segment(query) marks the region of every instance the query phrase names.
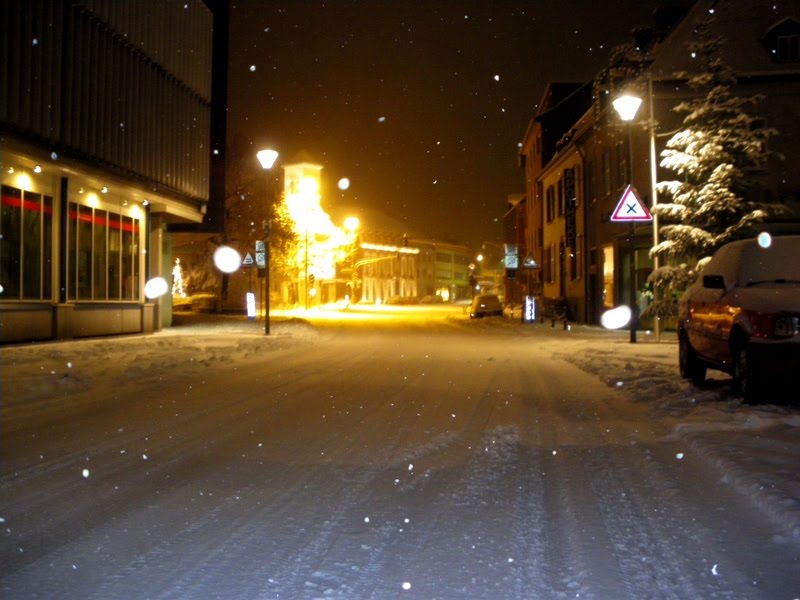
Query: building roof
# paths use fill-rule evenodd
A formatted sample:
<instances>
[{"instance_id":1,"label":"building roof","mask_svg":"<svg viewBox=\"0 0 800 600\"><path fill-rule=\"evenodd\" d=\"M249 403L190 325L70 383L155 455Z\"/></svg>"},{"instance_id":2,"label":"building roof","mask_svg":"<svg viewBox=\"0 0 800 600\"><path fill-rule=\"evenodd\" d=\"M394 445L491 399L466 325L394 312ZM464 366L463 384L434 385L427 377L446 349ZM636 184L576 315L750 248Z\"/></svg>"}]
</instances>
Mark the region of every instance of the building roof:
<instances>
[{"instance_id":1,"label":"building roof","mask_svg":"<svg viewBox=\"0 0 800 600\"><path fill-rule=\"evenodd\" d=\"M800 0L776 0L768 2L761 0L697 0L686 16L669 35L668 43L660 45L650 69L655 79L671 79L678 72L691 72L697 70L697 60L692 58L688 44L695 39L695 26L708 15L712 13L711 36L724 38L720 58L739 75L787 72L795 73L800 72L798 63L781 63L775 60L770 45L772 41L770 35L776 28L790 26L796 21L795 35L800 32Z\"/></svg>"}]
</instances>

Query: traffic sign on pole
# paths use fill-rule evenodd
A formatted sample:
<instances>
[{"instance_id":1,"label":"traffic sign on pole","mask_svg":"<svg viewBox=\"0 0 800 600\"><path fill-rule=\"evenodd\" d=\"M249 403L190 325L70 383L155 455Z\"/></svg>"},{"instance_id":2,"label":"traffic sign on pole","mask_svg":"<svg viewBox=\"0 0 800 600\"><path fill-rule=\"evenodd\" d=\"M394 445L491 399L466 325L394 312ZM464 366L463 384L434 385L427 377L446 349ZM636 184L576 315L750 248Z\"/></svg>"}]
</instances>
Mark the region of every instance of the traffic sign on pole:
<instances>
[{"instance_id":1,"label":"traffic sign on pole","mask_svg":"<svg viewBox=\"0 0 800 600\"><path fill-rule=\"evenodd\" d=\"M630 184L625 190L616 208L613 212L610 220L613 222L626 222L643 221L647 222L652 221L653 217L647 208L638 196L633 188Z\"/></svg>"}]
</instances>

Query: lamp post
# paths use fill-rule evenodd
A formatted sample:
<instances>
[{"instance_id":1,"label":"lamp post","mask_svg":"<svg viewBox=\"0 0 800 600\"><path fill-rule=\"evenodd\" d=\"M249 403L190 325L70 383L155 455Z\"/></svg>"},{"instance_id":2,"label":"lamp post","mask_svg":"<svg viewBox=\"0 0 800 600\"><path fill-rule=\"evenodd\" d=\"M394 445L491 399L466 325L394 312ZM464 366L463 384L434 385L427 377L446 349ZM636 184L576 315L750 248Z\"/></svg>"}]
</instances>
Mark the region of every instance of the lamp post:
<instances>
[{"instance_id":1,"label":"lamp post","mask_svg":"<svg viewBox=\"0 0 800 600\"><path fill-rule=\"evenodd\" d=\"M267 186L265 196L265 205L266 211L265 215L264 238L265 282L265 335L270 335L270 254L269 250L271 222L270 214L271 202L271 192L272 188L270 179L268 174L267 181ZM279 155L277 151L270 149L265 149L258 152L256 156L264 170L268 172L273 166Z\"/></svg>"},{"instance_id":2,"label":"lamp post","mask_svg":"<svg viewBox=\"0 0 800 600\"><path fill-rule=\"evenodd\" d=\"M648 131L649 143L650 173L652 226L652 245L654 249L659 244L659 234L658 217L656 209L658 203L657 180L656 133L655 134L656 124L654 112L654 101L652 76L648 76L648 115L646 127ZM629 95L617 99L613 104L619 113L621 109L617 109L617 102L622 101L624 106L623 98L627 98L633 114L627 119L620 112L620 117L624 120L632 120L635 116L642 99L634 95ZM654 315L654 328L656 341L661 341L661 323L659 315ZM659 256L653 255L653 271L658 270L660 263ZM658 289L654 288L655 295ZM658 301L657 296L653 298Z\"/></svg>"},{"instance_id":3,"label":"lamp post","mask_svg":"<svg viewBox=\"0 0 800 600\"><path fill-rule=\"evenodd\" d=\"M629 181L632 186L633 149L632 144L632 122L642 102L641 98L631 95L623 95L614 100L612 104L622 120L628 123L629 167ZM629 221L629 290L631 306L630 337L630 343L637 343L638 305L636 298L635 265L634 221Z\"/></svg>"}]
</instances>

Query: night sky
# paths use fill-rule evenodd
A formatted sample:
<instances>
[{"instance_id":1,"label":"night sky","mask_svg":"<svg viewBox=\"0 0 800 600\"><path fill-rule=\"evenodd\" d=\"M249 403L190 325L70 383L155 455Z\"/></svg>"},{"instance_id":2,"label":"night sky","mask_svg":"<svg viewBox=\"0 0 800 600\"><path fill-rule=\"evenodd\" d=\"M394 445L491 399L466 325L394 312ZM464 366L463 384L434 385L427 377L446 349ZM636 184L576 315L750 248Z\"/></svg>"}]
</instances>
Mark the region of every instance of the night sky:
<instances>
[{"instance_id":1,"label":"night sky","mask_svg":"<svg viewBox=\"0 0 800 600\"><path fill-rule=\"evenodd\" d=\"M292 162L306 152L305 159L323 165L323 206L335 217L345 211L370 219L362 210L377 211L404 222L409 232L478 246L483 240L501 242L501 222L509 194L524 193L524 175L517 162L518 147L549 81L587 81L606 64L611 48L628 40L633 27L651 24L653 9L661 3L650 0L539 0L435 1L431 0L278 2L247 0L231 4L231 28L228 136L244 132L258 149L269 145L281 153L281 161ZM342 176L350 179L351 186L343 192L335 185Z\"/></svg>"}]
</instances>

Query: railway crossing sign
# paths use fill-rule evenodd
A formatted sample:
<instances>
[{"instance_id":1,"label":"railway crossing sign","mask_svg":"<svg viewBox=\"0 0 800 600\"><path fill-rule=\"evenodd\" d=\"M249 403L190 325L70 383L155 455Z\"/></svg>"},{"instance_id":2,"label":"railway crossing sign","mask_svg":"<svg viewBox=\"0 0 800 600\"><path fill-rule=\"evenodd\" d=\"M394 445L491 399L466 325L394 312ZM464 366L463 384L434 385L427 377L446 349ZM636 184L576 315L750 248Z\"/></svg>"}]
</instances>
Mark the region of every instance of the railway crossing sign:
<instances>
[{"instance_id":1,"label":"railway crossing sign","mask_svg":"<svg viewBox=\"0 0 800 600\"><path fill-rule=\"evenodd\" d=\"M619 222L652 221L653 217L647 208L638 196L632 186L628 185L619 201L616 208L613 212L610 220L613 222Z\"/></svg>"}]
</instances>

